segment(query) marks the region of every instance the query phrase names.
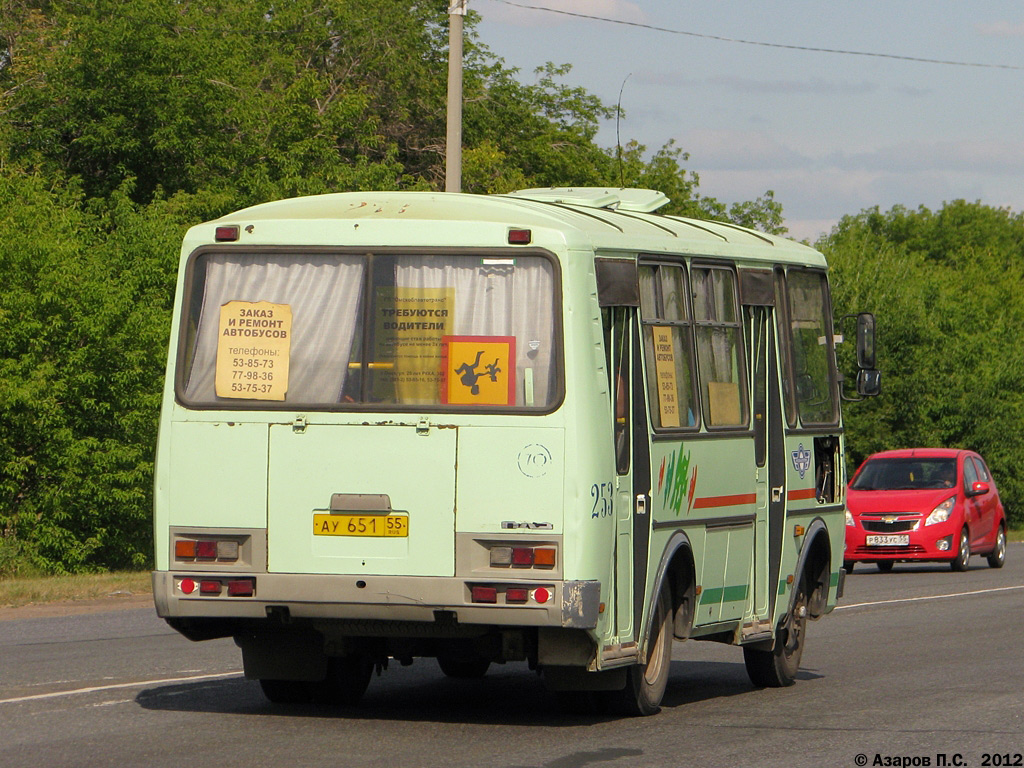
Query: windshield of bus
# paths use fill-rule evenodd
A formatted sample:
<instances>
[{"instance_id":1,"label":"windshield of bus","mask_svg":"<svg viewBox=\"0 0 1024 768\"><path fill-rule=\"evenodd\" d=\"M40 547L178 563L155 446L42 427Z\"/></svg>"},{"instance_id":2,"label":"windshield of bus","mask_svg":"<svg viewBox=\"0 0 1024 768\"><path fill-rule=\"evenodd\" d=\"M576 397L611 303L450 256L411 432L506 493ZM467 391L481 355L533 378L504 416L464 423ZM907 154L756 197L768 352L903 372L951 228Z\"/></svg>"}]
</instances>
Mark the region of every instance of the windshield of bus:
<instances>
[{"instance_id":1,"label":"windshield of bus","mask_svg":"<svg viewBox=\"0 0 1024 768\"><path fill-rule=\"evenodd\" d=\"M914 458L912 459L875 459L867 461L851 485L851 489L863 491L926 490L952 488L956 483L956 460L952 458L936 458L928 459Z\"/></svg>"},{"instance_id":2,"label":"windshield of bus","mask_svg":"<svg viewBox=\"0 0 1024 768\"><path fill-rule=\"evenodd\" d=\"M190 270L179 360L178 391L181 402L194 407L311 408L338 410L353 407L409 408L422 407L549 409L558 400L556 274L553 262L544 257L518 254L513 258L470 255L293 253L217 251L199 254Z\"/></svg>"}]
</instances>

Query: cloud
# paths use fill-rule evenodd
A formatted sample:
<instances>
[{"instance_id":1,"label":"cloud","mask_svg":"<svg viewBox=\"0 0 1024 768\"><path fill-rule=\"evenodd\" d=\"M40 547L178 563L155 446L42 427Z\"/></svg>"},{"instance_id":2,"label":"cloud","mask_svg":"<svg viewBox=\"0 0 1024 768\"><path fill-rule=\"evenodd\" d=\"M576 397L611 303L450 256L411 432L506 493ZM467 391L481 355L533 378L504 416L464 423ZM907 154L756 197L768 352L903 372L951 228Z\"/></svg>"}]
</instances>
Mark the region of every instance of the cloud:
<instances>
[{"instance_id":1,"label":"cloud","mask_svg":"<svg viewBox=\"0 0 1024 768\"><path fill-rule=\"evenodd\" d=\"M513 5L497 0L487 3L486 18L491 21L522 27L547 27L586 20L564 14L572 13L601 18L642 23L646 21L647 17L637 3L626 0L509 0L519 5ZM543 8L566 13L555 13L536 9ZM483 12L478 3L474 9ZM519 6L532 6L527 8Z\"/></svg>"},{"instance_id":2,"label":"cloud","mask_svg":"<svg viewBox=\"0 0 1024 768\"><path fill-rule=\"evenodd\" d=\"M984 24L977 24L975 28L980 35L992 37L1024 37L1024 22L1013 23L1005 20Z\"/></svg>"}]
</instances>

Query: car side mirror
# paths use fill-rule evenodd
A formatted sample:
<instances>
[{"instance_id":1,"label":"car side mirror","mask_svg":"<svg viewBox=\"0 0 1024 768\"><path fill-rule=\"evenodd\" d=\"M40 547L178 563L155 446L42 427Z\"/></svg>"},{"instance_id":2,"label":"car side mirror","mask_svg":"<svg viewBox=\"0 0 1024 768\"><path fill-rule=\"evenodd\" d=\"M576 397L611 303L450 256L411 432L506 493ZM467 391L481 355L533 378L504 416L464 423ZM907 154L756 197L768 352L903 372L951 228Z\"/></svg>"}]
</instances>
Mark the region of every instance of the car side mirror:
<instances>
[{"instance_id":1,"label":"car side mirror","mask_svg":"<svg viewBox=\"0 0 1024 768\"><path fill-rule=\"evenodd\" d=\"M989 484L983 481L977 481L972 484L969 495L973 496L987 494L990 490Z\"/></svg>"}]
</instances>

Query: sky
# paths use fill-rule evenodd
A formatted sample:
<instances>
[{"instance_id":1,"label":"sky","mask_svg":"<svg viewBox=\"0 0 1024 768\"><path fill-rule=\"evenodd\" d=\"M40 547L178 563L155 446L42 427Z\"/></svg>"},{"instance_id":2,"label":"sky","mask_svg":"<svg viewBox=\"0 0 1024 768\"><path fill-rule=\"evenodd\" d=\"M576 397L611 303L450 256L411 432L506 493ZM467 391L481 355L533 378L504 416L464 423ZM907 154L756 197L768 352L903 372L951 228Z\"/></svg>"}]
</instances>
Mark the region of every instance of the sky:
<instances>
[{"instance_id":1,"label":"sky","mask_svg":"<svg viewBox=\"0 0 1024 768\"><path fill-rule=\"evenodd\" d=\"M874 207L940 208L945 202L962 199L1020 212L1024 203L1024 2L1005 0L759 0L468 0L468 8L480 14L479 40L530 84L535 81L534 69L548 62L573 65L565 83L582 87L611 105L620 100L626 115L617 129L623 143L634 138L653 152L671 140L689 156L683 167L700 175L700 193L728 203L752 200L771 189L782 207L790 238L815 240L843 217ZM602 124L597 140L601 146L615 147L616 127L614 120ZM621 23L582 18L569 13L610 19ZM807 48L855 52L851 54L812 51ZM929 63L913 58L957 63Z\"/></svg>"}]
</instances>

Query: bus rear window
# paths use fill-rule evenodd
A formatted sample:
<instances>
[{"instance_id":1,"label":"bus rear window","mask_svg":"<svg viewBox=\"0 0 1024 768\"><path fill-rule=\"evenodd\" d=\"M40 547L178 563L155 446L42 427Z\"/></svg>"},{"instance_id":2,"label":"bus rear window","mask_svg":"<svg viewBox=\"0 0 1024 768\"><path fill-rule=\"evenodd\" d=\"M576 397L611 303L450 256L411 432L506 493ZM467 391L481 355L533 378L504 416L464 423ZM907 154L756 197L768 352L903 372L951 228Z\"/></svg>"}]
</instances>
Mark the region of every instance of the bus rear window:
<instances>
[{"instance_id":1,"label":"bus rear window","mask_svg":"<svg viewBox=\"0 0 1024 768\"><path fill-rule=\"evenodd\" d=\"M304 408L343 409L347 407L496 409L517 408L549 409L558 399L555 268L547 258L518 254L514 259L477 255L376 255L231 252L201 253L190 272L189 300L182 329L178 393L183 403L197 407Z\"/></svg>"}]
</instances>

